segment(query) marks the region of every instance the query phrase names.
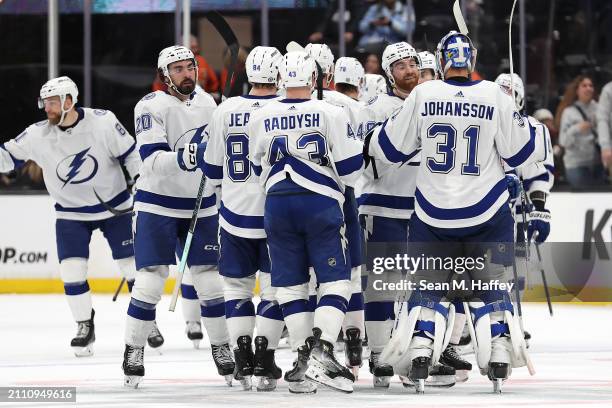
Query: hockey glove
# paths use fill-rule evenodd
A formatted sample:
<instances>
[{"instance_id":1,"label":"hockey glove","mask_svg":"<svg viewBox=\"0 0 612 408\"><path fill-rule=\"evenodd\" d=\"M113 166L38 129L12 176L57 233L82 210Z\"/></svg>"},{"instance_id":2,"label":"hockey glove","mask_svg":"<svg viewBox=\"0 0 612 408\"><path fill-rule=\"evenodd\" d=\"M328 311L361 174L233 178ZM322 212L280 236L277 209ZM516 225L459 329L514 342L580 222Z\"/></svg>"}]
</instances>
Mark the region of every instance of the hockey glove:
<instances>
[{"instance_id":1,"label":"hockey glove","mask_svg":"<svg viewBox=\"0 0 612 408\"><path fill-rule=\"evenodd\" d=\"M507 187L510 197L510 202L513 206L519 196L522 190L522 186L519 178L514 174L510 173L505 176Z\"/></svg>"},{"instance_id":2,"label":"hockey glove","mask_svg":"<svg viewBox=\"0 0 612 408\"><path fill-rule=\"evenodd\" d=\"M535 240L536 243L540 243L544 242L547 238L550 232L550 225L551 215L549 210L543 209L545 210L532 211L529 215L530 222L528 228L528 239L530 242L536 231Z\"/></svg>"},{"instance_id":3,"label":"hockey glove","mask_svg":"<svg viewBox=\"0 0 612 408\"><path fill-rule=\"evenodd\" d=\"M177 154L178 165L182 170L191 172L196 170L198 168L202 169L204 165L204 154L206 147L206 142L204 142L199 144L195 143L187 143L184 148L178 149Z\"/></svg>"}]
</instances>

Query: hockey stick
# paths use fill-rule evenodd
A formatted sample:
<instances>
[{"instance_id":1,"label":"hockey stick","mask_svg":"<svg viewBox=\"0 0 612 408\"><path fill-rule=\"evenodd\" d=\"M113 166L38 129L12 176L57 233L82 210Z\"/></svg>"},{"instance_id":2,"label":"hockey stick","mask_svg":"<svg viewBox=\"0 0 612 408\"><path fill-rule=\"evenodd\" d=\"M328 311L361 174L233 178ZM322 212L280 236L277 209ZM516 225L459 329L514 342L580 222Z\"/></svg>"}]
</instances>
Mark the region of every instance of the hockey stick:
<instances>
[{"instance_id":1,"label":"hockey stick","mask_svg":"<svg viewBox=\"0 0 612 408\"><path fill-rule=\"evenodd\" d=\"M104 208L115 216L119 216L127 214L132 214L133 212L133 206L123 210L118 210L107 203L100 197L94 187L93 191L95 196L100 203Z\"/></svg>"},{"instance_id":2,"label":"hockey stick","mask_svg":"<svg viewBox=\"0 0 612 408\"><path fill-rule=\"evenodd\" d=\"M231 83L235 68L238 56L239 46L237 39L231 28L223 17L219 13L212 11L205 15L218 32L226 43L231 54L231 59L227 77L222 96L222 100L228 97L231 87ZM169 310L173 312L175 310L179 292L190 249L199 211L203 197L204 188L206 183L206 178L203 173L202 176L195 201L195 205L191 219L190 224L179 266L175 284L172 295Z\"/></svg>"},{"instance_id":3,"label":"hockey stick","mask_svg":"<svg viewBox=\"0 0 612 408\"><path fill-rule=\"evenodd\" d=\"M460 32L461 34L466 35L469 33L465 20L462 13L460 5L459 0L455 0L453 7L453 14Z\"/></svg>"},{"instance_id":4,"label":"hockey stick","mask_svg":"<svg viewBox=\"0 0 612 408\"><path fill-rule=\"evenodd\" d=\"M539 248L539 244L536 243L535 246L538 259L540 265L540 269L544 288L545 293L548 307L550 316L553 316L553 311L551 299L545 275L545 272L542 263L542 259L541 254Z\"/></svg>"},{"instance_id":5,"label":"hockey stick","mask_svg":"<svg viewBox=\"0 0 612 408\"><path fill-rule=\"evenodd\" d=\"M124 276L121 280L119 285L115 292L113 297L112 300L114 302L116 301L121 290L123 286L126 281L126 279Z\"/></svg>"}]
</instances>

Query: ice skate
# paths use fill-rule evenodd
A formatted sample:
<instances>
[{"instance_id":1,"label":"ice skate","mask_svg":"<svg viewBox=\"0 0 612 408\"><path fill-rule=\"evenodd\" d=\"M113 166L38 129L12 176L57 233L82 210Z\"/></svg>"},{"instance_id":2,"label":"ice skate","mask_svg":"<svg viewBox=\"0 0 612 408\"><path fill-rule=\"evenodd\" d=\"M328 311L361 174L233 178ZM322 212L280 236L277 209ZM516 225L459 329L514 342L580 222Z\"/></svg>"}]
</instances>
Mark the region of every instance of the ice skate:
<instances>
[{"instance_id":1,"label":"ice skate","mask_svg":"<svg viewBox=\"0 0 612 408\"><path fill-rule=\"evenodd\" d=\"M76 357L85 357L93 355L93 344L95 341L95 335L94 318L95 312L92 308L91 316L90 319L78 322L77 334L71 341L71 346Z\"/></svg>"},{"instance_id":2,"label":"ice skate","mask_svg":"<svg viewBox=\"0 0 612 408\"><path fill-rule=\"evenodd\" d=\"M425 381L425 387L448 388L454 386L456 382L455 373L456 375L456 370L452 367L442 364L437 364L429 369L429 375ZM400 376L403 386L407 388L411 388L416 386L416 384L410 377Z\"/></svg>"},{"instance_id":3,"label":"ice skate","mask_svg":"<svg viewBox=\"0 0 612 408\"><path fill-rule=\"evenodd\" d=\"M197 321L186 321L186 327L185 331L188 339L192 341L195 349L199 349L200 342L203 338L203 334L202 329L201 322Z\"/></svg>"},{"instance_id":4,"label":"ice skate","mask_svg":"<svg viewBox=\"0 0 612 408\"><path fill-rule=\"evenodd\" d=\"M235 366L233 373L234 379L240 382L244 390L252 390L252 378L254 370L253 362L254 356L252 349L251 340L251 336L240 336L237 340L237 346L234 350Z\"/></svg>"},{"instance_id":5,"label":"ice skate","mask_svg":"<svg viewBox=\"0 0 612 408\"><path fill-rule=\"evenodd\" d=\"M363 365L362 357L362 353L363 349L362 345L362 341L360 337L360 330L357 328L348 328L346 332L345 349L344 347L345 355L345 363L347 367L351 370L357 380L359 369Z\"/></svg>"},{"instance_id":6,"label":"ice skate","mask_svg":"<svg viewBox=\"0 0 612 408\"><path fill-rule=\"evenodd\" d=\"M156 321L153 322L153 327L151 331L148 336L147 341L148 345L152 348L159 348L164 342L164 338L160 332L158 327L156 323Z\"/></svg>"},{"instance_id":7,"label":"ice skate","mask_svg":"<svg viewBox=\"0 0 612 408\"><path fill-rule=\"evenodd\" d=\"M124 374L124 387L137 388L143 377L145 372L143 363L144 347L137 347L129 345L125 345L124 358L122 366Z\"/></svg>"},{"instance_id":8,"label":"ice skate","mask_svg":"<svg viewBox=\"0 0 612 408\"><path fill-rule=\"evenodd\" d=\"M429 375L430 357L416 357L412 362L409 378L415 385L415 389L417 394L423 394L425 387L425 381Z\"/></svg>"},{"instance_id":9,"label":"ice skate","mask_svg":"<svg viewBox=\"0 0 612 408\"><path fill-rule=\"evenodd\" d=\"M509 377L510 371L509 363L490 362L488 368L488 378L492 381L494 393L501 393L503 381Z\"/></svg>"},{"instance_id":10,"label":"ice skate","mask_svg":"<svg viewBox=\"0 0 612 408\"><path fill-rule=\"evenodd\" d=\"M266 337L262 336L257 336L254 341L255 346L255 350L253 362L253 375L260 378L256 386L257 391L273 391L277 385L277 380L282 377L282 371L275 363L275 349L268 350L268 341Z\"/></svg>"},{"instance_id":11,"label":"ice skate","mask_svg":"<svg viewBox=\"0 0 612 408\"><path fill-rule=\"evenodd\" d=\"M305 344L299 347L297 351L298 355L297 359L293 362L293 368L285 373L284 379L288 384L289 391L292 393L301 394L305 393L308 394L316 393L317 387L313 382L306 380L305 373L308 367L309 358L315 341L313 336L307 338Z\"/></svg>"},{"instance_id":12,"label":"ice skate","mask_svg":"<svg viewBox=\"0 0 612 408\"><path fill-rule=\"evenodd\" d=\"M443 364L452 367L456 370L456 382L463 382L467 381L468 377L468 373L472 368L472 364L467 361L461 357L453 345L449 345L446 349L442 354L439 361Z\"/></svg>"},{"instance_id":13,"label":"ice skate","mask_svg":"<svg viewBox=\"0 0 612 408\"><path fill-rule=\"evenodd\" d=\"M371 352L369 359L369 370L372 375L373 373L373 386L376 388L388 388L389 386L391 377L394 375L394 370L390 365L382 364L379 359L381 352Z\"/></svg>"},{"instance_id":14,"label":"ice skate","mask_svg":"<svg viewBox=\"0 0 612 408\"><path fill-rule=\"evenodd\" d=\"M225 343L220 345L211 345L211 350L213 359L217 368L218 374L224 376L225 379L228 386L232 386L232 381L233 375L235 368L235 364L232 358L232 355L229 344Z\"/></svg>"},{"instance_id":15,"label":"ice skate","mask_svg":"<svg viewBox=\"0 0 612 408\"><path fill-rule=\"evenodd\" d=\"M334 348L333 344L327 341L320 339L321 330L315 327L313 331L316 341L315 346L312 351L310 360L305 375L306 378L312 381L326 386L334 390L349 393L353 392L353 383L355 378L351 372L337 361L334 355Z\"/></svg>"}]
</instances>

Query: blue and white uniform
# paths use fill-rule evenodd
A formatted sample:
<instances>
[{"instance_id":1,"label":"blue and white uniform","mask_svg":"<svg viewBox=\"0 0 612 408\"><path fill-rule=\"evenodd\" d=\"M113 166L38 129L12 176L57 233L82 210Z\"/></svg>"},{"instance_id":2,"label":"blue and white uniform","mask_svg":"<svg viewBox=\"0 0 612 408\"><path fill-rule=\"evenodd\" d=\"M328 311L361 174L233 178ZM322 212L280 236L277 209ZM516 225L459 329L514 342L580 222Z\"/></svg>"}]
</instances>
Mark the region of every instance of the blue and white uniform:
<instances>
[{"instance_id":1,"label":"blue and white uniform","mask_svg":"<svg viewBox=\"0 0 612 408\"><path fill-rule=\"evenodd\" d=\"M176 264L176 256L182 254L202 174L198 168L191 172L184 172L179 165L180 151L186 143L199 143L207 140L209 127L216 104L211 96L202 91L194 91L184 101L163 91L157 91L144 96L134 109L137 146L142 162L135 200L136 217L134 241L136 256L137 276L128 313L128 323L126 327L126 344L140 346L144 344L144 333L149 329L141 330L155 319L155 307L161 297L164 282L168 275L168 265ZM217 234L218 220L214 187L208 183L205 189L187 261L200 304L202 318L213 346L228 343L228 337L224 314L224 302L221 281L217 270L218 250ZM193 290L182 292L191 293L194 298Z\"/></svg>"},{"instance_id":2,"label":"blue and white uniform","mask_svg":"<svg viewBox=\"0 0 612 408\"><path fill-rule=\"evenodd\" d=\"M88 320L91 315L91 300L86 275L91 235L94 230L100 229L110 245L113 257L118 263L122 272L131 284L134 272L133 261L133 249L130 214L114 217L96 198L94 191L109 205L118 209L128 209L133 203L121 166L125 166L133 179L138 173L140 161L135 151L135 141L111 111L98 109L77 108L78 120L68 128L52 125L46 120L29 126L20 135L0 146L0 172L6 172L19 168L28 160L33 160L41 167L48 192L56 203L56 232L57 248L61 274L75 320L80 321Z\"/></svg>"},{"instance_id":3,"label":"blue and white uniform","mask_svg":"<svg viewBox=\"0 0 612 408\"><path fill-rule=\"evenodd\" d=\"M204 171L210 183L221 188L220 221L219 241L220 247L219 270L224 282L225 314L231 339L231 344L235 345L240 336L252 336L255 325L255 309L252 299L256 273L259 271L261 294L262 299L257 308L257 335L268 338L268 348L276 349L284 325L281 311L273 295L273 290L270 286L270 264L264 227L264 214L265 194L253 169L250 160L248 124L254 112L277 99L277 95L263 96L245 95L231 98L221 104L214 113L210 128L210 135L204 158Z\"/></svg>"},{"instance_id":4,"label":"blue and white uniform","mask_svg":"<svg viewBox=\"0 0 612 408\"><path fill-rule=\"evenodd\" d=\"M309 334L307 329L302 335L293 334L289 317L308 311L308 268L313 265L319 286L319 301L314 320L315 327L323 328L322 339L335 342L350 296L350 258L346 248L345 227L342 206L345 200L345 186L353 186L363 167L362 142L347 137L348 119L342 109L322 101L307 99L284 99L270 103L253 114L249 122L250 152L254 168L260 175L260 181L266 192L266 199L264 221L272 265L272 285L278 287L277 295L294 344L301 344ZM323 312L332 314L334 319L322 319ZM300 290L287 291L290 286ZM326 329L331 324L334 328Z\"/></svg>"}]
</instances>

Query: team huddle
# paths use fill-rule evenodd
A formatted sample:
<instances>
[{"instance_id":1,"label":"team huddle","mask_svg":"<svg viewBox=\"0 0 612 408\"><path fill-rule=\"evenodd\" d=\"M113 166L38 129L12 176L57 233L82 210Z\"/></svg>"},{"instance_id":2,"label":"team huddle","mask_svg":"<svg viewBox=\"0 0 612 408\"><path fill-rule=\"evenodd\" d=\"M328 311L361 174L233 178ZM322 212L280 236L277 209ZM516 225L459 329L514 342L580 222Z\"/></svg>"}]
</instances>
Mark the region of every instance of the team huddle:
<instances>
[{"instance_id":1,"label":"team huddle","mask_svg":"<svg viewBox=\"0 0 612 408\"><path fill-rule=\"evenodd\" d=\"M134 106L135 141L110 111L77 107L78 87L67 77L53 78L41 88L39 104L49 119L30 126L20 136L0 146L0 172L12 171L32 159L41 166L49 193L56 202L56 234L61 277L78 332L71 344L77 356L92 355L95 338L93 307L87 279L87 262L92 231L101 229L131 293L125 329L124 384L136 388L144 376L144 346L160 347L165 341L154 319L170 268L181 255L196 203L200 203L181 291L187 336L197 348L205 327L218 374L250 391L255 376L258 391L273 391L284 372L275 364L275 353L285 326L296 358L283 377L292 393L314 393L319 385L350 394L367 350L374 387L386 388L395 374L404 385L423 392L425 386L451 386L466 379L472 366L456 350L469 337L480 372L491 380L497 392L513 368L529 366L524 328L508 290L481 290L464 299L434 290L413 290L402 295L373 289L370 246L392 244L406 252L443 250L445 255L466 256L487 252L486 271L472 271L470 278L475 281L508 280L508 271L521 266L504 244L542 242L548 237L550 214L544 205L553 182L552 149L546 126L520 113L524 107L523 83L518 75L501 74L495 82L471 80L477 53L468 36L452 31L439 42L435 56L403 42L387 45L381 59L386 78L366 75L358 59L343 57L336 61L329 47L318 43L283 54L273 47L254 47L245 62L250 94L227 99L219 105L197 85L197 67L193 52L182 46L167 47L158 54L158 74L169 90L149 93ZM412 276L417 280L456 279L455 271L436 273L423 269ZM388 283L404 279L402 271L391 269L375 275ZM338 343L344 343L344 362L336 358ZM205 183L201 201L196 199L202 176ZM470 245L446 247L435 243L466 243ZM260 296L253 298L257 279Z\"/></svg>"}]
</instances>

